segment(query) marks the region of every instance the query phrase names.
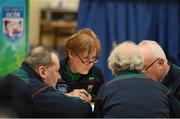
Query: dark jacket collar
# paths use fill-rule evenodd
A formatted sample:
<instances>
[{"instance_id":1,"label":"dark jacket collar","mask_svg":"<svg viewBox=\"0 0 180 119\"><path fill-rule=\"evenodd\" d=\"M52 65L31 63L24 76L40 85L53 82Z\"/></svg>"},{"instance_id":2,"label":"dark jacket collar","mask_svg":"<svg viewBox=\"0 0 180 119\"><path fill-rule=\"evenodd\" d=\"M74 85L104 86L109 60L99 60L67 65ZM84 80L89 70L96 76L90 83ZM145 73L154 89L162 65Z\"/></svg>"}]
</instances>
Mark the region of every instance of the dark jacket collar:
<instances>
[{"instance_id":1,"label":"dark jacket collar","mask_svg":"<svg viewBox=\"0 0 180 119\"><path fill-rule=\"evenodd\" d=\"M31 77L36 78L41 80L41 76L40 78L39 74L36 73L33 68L32 68L26 63L22 63L22 64L21 68L26 71L29 75L30 78L33 78Z\"/></svg>"},{"instance_id":2,"label":"dark jacket collar","mask_svg":"<svg viewBox=\"0 0 180 119\"><path fill-rule=\"evenodd\" d=\"M126 74L139 73L137 70L125 69L126 70L117 71L116 74L119 75Z\"/></svg>"},{"instance_id":3,"label":"dark jacket collar","mask_svg":"<svg viewBox=\"0 0 180 119\"><path fill-rule=\"evenodd\" d=\"M147 78L144 74L140 73L136 70L125 69L127 70L120 71L119 74L116 75L114 79L110 81L106 84L105 83L106 86L118 80L124 79L137 78Z\"/></svg>"},{"instance_id":4,"label":"dark jacket collar","mask_svg":"<svg viewBox=\"0 0 180 119\"><path fill-rule=\"evenodd\" d=\"M173 64L170 62L168 62L169 67L170 66L169 70L167 74L162 81L163 84L169 84L172 80L170 79L174 79L171 77L173 77L175 72L173 71L175 70Z\"/></svg>"},{"instance_id":5,"label":"dark jacket collar","mask_svg":"<svg viewBox=\"0 0 180 119\"><path fill-rule=\"evenodd\" d=\"M118 72L120 73L116 75L114 79L120 79L123 78L121 79L128 78L147 78L144 74L140 73L136 70L133 70L128 69L124 70L120 72Z\"/></svg>"}]
</instances>

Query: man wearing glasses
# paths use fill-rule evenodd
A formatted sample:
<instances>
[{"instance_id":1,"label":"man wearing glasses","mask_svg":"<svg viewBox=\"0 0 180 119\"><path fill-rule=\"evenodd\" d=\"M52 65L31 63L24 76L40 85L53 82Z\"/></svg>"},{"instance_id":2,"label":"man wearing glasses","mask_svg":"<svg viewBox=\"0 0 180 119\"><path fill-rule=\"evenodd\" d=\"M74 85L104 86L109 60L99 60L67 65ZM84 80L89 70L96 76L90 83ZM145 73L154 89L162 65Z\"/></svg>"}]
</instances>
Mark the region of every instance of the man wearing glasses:
<instances>
[{"instance_id":1,"label":"man wearing glasses","mask_svg":"<svg viewBox=\"0 0 180 119\"><path fill-rule=\"evenodd\" d=\"M166 86L171 89L178 101L180 102L180 67L179 69L176 65L169 62L168 61L164 52L157 42L148 40L144 40L140 42L139 45L140 50L144 58L144 61L145 65L142 71L144 73L149 77L153 79L153 80L160 81Z\"/></svg>"},{"instance_id":2,"label":"man wearing glasses","mask_svg":"<svg viewBox=\"0 0 180 119\"><path fill-rule=\"evenodd\" d=\"M138 47L134 42L126 41L119 44L113 49L108 58L108 66L114 75L113 80L107 82L100 88L95 105L94 116L99 118L161 118L176 117L180 117L180 108L173 105L178 105L177 101L172 94L170 90L160 83L156 81L149 79L139 72L143 68L144 64L143 57L142 57Z\"/></svg>"},{"instance_id":3,"label":"man wearing glasses","mask_svg":"<svg viewBox=\"0 0 180 119\"><path fill-rule=\"evenodd\" d=\"M101 49L99 40L96 35L92 30L88 28L84 28L79 31L70 37L67 41L65 46L66 50L67 56L64 60L61 61L61 67L59 71L62 77L62 79L57 86L57 87L61 92L62 86L62 84L67 86L66 87L66 91L64 91L68 93L76 89L86 89L89 94L86 94L87 97L90 94L91 94L93 98L95 98L98 91L98 90L103 83L104 82L104 78L101 70L97 67L94 64L98 62L98 58Z\"/></svg>"}]
</instances>

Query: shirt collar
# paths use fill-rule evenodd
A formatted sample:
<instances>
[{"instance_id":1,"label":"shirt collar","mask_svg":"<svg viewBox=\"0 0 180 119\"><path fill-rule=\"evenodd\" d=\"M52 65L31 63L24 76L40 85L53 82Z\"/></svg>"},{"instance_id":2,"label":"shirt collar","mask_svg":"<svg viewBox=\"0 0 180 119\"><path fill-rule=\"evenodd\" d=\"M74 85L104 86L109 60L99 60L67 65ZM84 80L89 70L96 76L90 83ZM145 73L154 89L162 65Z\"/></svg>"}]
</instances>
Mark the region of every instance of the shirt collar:
<instances>
[{"instance_id":1,"label":"shirt collar","mask_svg":"<svg viewBox=\"0 0 180 119\"><path fill-rule=\"evenodd\" d=\"M25 70L27 73L28 71L29 77L34 77L40 79L41 79L41 78L38 73L37 74L31 66L28 66L30 65L26 63L22 63L22 64L21 68Z\"/></svg>"},{"instance_id":2,"label":"shirt collar","mask_svg":"<svg viewBox=\"0 0 180 119\"><path fill-rule=\"evenodd\" d=\"M168 84L169 82L169 80L170 82L174 74L174 68L172 63L170 62L168 62L168 64L170 67L168 72L164 78L163 80L162 78L161 82L164 84Z\"/></svg>"}]
</instances>

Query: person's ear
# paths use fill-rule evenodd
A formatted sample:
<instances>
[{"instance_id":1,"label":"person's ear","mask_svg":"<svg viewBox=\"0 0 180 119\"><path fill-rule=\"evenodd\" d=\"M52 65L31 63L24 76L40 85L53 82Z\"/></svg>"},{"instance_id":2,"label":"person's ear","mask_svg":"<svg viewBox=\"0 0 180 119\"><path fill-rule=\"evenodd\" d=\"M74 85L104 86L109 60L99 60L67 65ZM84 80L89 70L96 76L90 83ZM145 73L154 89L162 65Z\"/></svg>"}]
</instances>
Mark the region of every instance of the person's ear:
<instances>
[{"instance_id":1,"label":"person's ear","mask_svg":"<svg viewBox=\"0 0 180 119\"><path fill-rule=\"evenodd\" d=\"M160 65L163 65L165 61L163 60L165 59L160 58L158 62Z\"/></svg>"},{"instance_id":2,"label":"person's ear","mask_svg":"<svg viewBox=\"0 0 180 119\"><path fill-rule=\"evenodd\" d=\"M42 79L45 79L46 77L46 67L42 66L41 65L38 69L38 73Z\"/></svg>"},{"instance_id":3,"label":"person's ear","mask_svg":"<svg viewBox=\"0 0 180 119\"><path fill-rule=\"evenodd\" d=\"M165 69L164 68L164 66L165 60L161 58L158 60L159 68L161 70Z\"/></svg>"},{"instance_id":4,"label":"person's ear","mask_svg":"<svg viewBox=\"0 0 180 119\"><path fill-rule=\"evenodd\" d=\"M70 58L74 57L73 52L72 54L71 50L68 50L68 54L69 58Z\"/></svg>"}]
</instances>

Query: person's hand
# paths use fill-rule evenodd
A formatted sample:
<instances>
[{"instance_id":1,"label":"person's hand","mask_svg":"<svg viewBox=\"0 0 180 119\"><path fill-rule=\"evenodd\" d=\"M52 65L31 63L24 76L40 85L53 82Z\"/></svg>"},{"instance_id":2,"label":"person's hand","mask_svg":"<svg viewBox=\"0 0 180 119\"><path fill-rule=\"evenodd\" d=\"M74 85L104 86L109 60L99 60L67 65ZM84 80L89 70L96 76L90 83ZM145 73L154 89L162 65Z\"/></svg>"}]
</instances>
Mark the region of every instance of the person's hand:
<instances>
[{"instance_id":1,"label":"person's hand","mask_svg":"<svg viewBox=\"0 0 180 119\"><path fill-rule=\"evenodd\" d=\"M91 102L92 98L90 94L84 89L76 89L71 92L66 94L65 95L73 97L78 97L83 100L89 103Z\"/></svg>"}]
</instances>

